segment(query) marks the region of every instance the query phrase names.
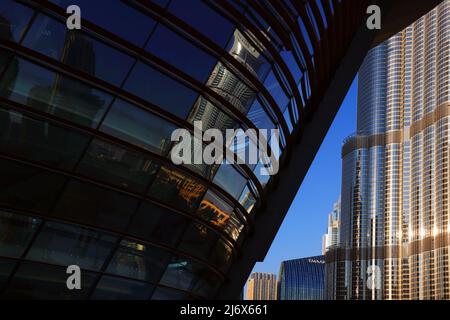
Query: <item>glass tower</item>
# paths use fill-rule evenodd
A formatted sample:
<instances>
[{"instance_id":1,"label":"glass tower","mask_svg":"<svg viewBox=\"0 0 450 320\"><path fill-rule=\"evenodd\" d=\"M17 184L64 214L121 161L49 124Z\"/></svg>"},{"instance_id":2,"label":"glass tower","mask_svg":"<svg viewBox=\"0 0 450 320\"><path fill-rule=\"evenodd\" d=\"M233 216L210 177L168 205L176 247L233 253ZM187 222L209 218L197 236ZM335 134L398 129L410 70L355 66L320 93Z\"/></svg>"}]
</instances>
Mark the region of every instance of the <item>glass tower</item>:
<instances>
[{"instance_id":1,"label":"glass tower","mask_svg":"<svg viewBox=\"0 0 450 320\"><path fill-rule=\"evenodd\" d=\"M339 248L332 250L327 255L327 275L331 273L327 294L330 299L450 299L450 284L449 257L450 235L449 178L450 66L450 1L447 0L413 24L369 52L359 72L357 133L345 140L342 151L343 163L341 228Z\"/></svg>"},{"instance_id":2,"label":"glass tower","mask_svg":"<svg viewBox=\"0 0 450 320\"><path fill-rule=\"evenodd\" d=\"M325 263L324 256L312 256L312 257L283 261L280 268L278 284L278 292L279 300L324 300L325 296L324 286L325 278Z\"/></svg>"}]
</instances>

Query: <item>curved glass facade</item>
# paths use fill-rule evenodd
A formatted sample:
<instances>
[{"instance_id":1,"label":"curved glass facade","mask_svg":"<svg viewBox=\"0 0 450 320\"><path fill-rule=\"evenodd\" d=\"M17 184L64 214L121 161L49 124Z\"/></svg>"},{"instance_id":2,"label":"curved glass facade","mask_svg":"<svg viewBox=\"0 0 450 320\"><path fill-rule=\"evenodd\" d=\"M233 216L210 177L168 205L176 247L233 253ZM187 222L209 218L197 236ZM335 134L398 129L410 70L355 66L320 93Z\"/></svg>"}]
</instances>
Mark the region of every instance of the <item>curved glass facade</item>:
<instances>
[{"instance_id":1,"label":"curved glass facade","mask_svg":"<svg viewBox=\"0 0 450 320\"><path fill-rule=\"evenodd\" d=\"M325 256L314 256L306 258L285 261L281 264L278 283L278 300L323 300L325 297Z\"/></svg>"},{"instance_id":2,"label":"curved glass facade","mask_svg":"<svg viewBox=\"0 0 450 320\"><path fill-rule=\"evenodd\" d=\"M447 0L404 30L370 52L360 70L358 108L358 135L346 139L343 149L342 212L340 247L327 255L327 275L336 280L334 289L330 286L330 299L450 299L449 262L449 197L448 157L450 102L449 94L450 80L448 71L450 52L449 38L450 34L450 1Z\"/></svg>"},{"instance_id":3,"label":"curved glass facade","mask_svg":"<svg viewBox=\"0 0 450 320\"><path fill-rule=\"evenodd\" d=\"M320 37L328 30L335 9L330 1L314 1L310 3L276 3L266 8L252 2L191 0L118 1L62 0L40 1L2 0L0 4L0 298L114 299L198 299L215 297L250 230L258 207L263 203L269 177L261 174L262 165L175 165L170 161L171 133L178 128L194 131L194 121L202 121L203 129L280 129L282 155L286 153L313 93L318 89L317 73L326 71L319 59L339 60L339 56L318 53ZM82 291L68 291L66 287L66 266L75 264L83 270ZM81 6L82 30L68 30L66 26L66 7L73 4ZM278 20L288 24L286 29Z\"/></svg>"}]
</instances>

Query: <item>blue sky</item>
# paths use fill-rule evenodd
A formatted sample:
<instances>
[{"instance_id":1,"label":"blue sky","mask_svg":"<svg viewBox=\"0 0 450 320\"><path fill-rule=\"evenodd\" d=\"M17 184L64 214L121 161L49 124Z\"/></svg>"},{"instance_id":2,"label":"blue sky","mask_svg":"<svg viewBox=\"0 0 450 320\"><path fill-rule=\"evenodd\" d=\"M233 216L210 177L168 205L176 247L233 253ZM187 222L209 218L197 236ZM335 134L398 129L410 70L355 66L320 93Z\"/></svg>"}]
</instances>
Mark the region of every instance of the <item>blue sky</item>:
<instances>
[{"instance_id":1,"label":"blue sky","mask_svg":"<svg viewBox=\"0 0 450 320\"><path fill-rule=\"evenodd\" d=\"M321 254L322 238L327 226L327 214L331 212L333 203L337 200L340 194L341 182L341 151L342 141L356 130L357 83L355 79L328 133L311 166L281 227L264 261L256 264L253 272L271 272L278 275L280 263L284 260L294 259Z\"/></svg>"}]
</instances>

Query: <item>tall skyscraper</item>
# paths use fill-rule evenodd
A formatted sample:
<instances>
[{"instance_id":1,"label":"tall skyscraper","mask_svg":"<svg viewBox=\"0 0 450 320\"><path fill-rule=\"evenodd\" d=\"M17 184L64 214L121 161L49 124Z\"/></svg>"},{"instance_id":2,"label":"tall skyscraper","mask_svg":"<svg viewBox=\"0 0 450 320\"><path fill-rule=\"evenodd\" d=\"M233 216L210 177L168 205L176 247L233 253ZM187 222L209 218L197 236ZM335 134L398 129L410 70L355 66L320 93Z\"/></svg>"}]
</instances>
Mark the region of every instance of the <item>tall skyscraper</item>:
<instances>
[{"instance_id":1,"label":"tall skyscraper","mask_svg":"<svg viewBox=\"0 0 450 320\"><path fill-rule=\"evenodd\" d=\"M312 257L283 261L280 268L278 287L278 294L279 300L322 300L325 298L324 291L324 277L325 263L324 256L314 256Z\"/></svg>"},{"instance_id":2,"label":"tall skyscraper","mask_svg":"<svg viewBox=\"0 0 450 320\"><path fill-rule=\"evenodd\" d=\"M450 27L450 2L445 0L442 4L404 30L369 52L360 70L359 79L357 134L347 139L343 146L342 212L340 248L329 252L327 256L327 263L335 277L335 283L331 285L330 298L345 299L450 299L449 247L450 243L449 199L449 157L450 87L449 83Z\"/></svg>"},{"instance_id":3,"label":"tall skyscraper","mask_svg":"<svg viewBox=\"0 0 450 320\"><path fill-rule=\"evenodd\" d=\"M257 273L252 273L247 283L247 289L246 300L277 300L277 282L276 275L272 274L255 272Z\"/></svg>"},{"instance_id":4,"label":"tall skyscraper","mask_svg":"<svg viewBox=\"0 0 450 320\"><path fill-rule=\"evenodd\" d=\"M339 242L339 234L340 216L341 208L340 210L341 205L341 201L340 199L333 204L333 211L328 215L328 219L327 232L323 235L322 246L322 254L325 255L329 248L337 246Z\"/></svg>"}]
</instances>

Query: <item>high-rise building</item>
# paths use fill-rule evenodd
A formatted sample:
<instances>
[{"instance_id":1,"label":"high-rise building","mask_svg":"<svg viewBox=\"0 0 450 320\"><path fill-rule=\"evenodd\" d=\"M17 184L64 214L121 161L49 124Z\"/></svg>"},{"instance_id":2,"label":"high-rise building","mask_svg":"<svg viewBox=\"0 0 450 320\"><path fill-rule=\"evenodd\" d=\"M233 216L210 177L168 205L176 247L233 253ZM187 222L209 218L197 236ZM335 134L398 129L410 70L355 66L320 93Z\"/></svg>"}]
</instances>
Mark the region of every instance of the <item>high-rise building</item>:
<instances>
[{"instance_id":1,"label":"high-rise building","mask_svg":"<svg viewBox=\"0 0 450 320\"><path fill-rule=\"evenodd\" d=\"M299 1L244 1L178 0L127 1L57 0L0 0L0 298L56 299L182 299L237 298L256 261L262 260L276 233L360 63L370 46L386 38L386 33L366 30L366 5L377 3L390 11L392 7L387 0ZM176 165L171 161L172 133L178 128L193 133L196 120L203 121L203 129L279 129L281 145L279 180L260 173L265 164ZM78 265L82 270L82 290L66 290L67 265ZM82 27L78 30L68 30L66 8L75 4L81 8ZM426 0L427 5L415 6L408 1L408 11L394 29L435 5L440 0Z\"/></svg>"},{"instance_id":2,"label":"high-rise building","mask_svg":"<svg viewBox=\"0 0 450 320\"><path fill-rule=\"evenodd\" d=\"M257 273L252 273L250 277L247 282L246 296L246 300L277 300L277 284L276 275L274 274L255 272Z\"/></svg>"},{"instance_id":3,"label":"high-rise building","mask_svg":"<svg viewBox=\"0 0 450 320\"><path fill-rule=\"evenodd\" d=\"M322 244L322 255L325 255L329 248L337 246L339 242L339 228L341 200L340 199L333 204L333 210L328 216L328 221L327 232L323 235Z\"/></svg>"},{"instance_id":4,"label":"high-rise building","mask_svg":"<svg viewBox=\"0 0 450 320\"><path fill-rule=\"evenodd\" d=\"M278 294L279 300L324 300L325 298L324 288L325 276L325 263L324 256L312 256L312 257L283 261L280 268L278 284Z\"/></svg>"},{"instance_id":5,"label":"high-rise building","mask_svg":"<svg viewBox=\"0 0 450 320\"><path fill-rule=\"evenodd\" d=\"M331 285L330 298L343 299L450 299L449 239L450 225L449 189L450 95L450 38L450 1L447 0L405 29L369 52L360 70L358 99L357 134L347 139L343 146L343 168L340 248L327 253L327 262L334 274L335 283Z\"/></svg>"}]
</instances>

